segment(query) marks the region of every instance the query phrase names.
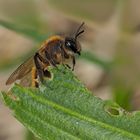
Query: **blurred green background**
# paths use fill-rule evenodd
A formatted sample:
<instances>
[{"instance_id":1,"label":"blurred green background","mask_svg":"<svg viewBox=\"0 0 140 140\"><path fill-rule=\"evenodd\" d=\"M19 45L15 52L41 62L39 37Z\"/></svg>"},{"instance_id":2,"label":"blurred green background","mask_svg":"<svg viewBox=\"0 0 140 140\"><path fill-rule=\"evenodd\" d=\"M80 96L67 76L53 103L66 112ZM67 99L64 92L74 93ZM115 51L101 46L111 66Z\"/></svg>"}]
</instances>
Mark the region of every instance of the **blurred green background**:
<instances>
[{"instance_id":1,"label":"blurred green background","mask_svg":"<svg viewBox=\"0 0 140 140\"><path fill-rule=\"evenodd\" d=\"M81 38L79 39L82 45L82 55L77 59L77 63L74 72L82 82L86 85L89 90L93 91L93 94L103 99L110 99L115 101L128 111L139 110L140 106L140 31L140 7L139 9L140 1L138 0L95 0L72 0L70 1L60 0L0 0L0 90L8 90L8 88L5 84L5 82L11 72L21 63L33 54L38 47L40 47L41 43L50 36L59 32L68 34L75 31L78 26L84 21L85 23L85 32ZM31 140L35 139L31 133L27 132L20 123L15 120L8 108L3 105L2 101L0 101L0 140L24 140L26 139Z\"/></svg>"}]
</instances>

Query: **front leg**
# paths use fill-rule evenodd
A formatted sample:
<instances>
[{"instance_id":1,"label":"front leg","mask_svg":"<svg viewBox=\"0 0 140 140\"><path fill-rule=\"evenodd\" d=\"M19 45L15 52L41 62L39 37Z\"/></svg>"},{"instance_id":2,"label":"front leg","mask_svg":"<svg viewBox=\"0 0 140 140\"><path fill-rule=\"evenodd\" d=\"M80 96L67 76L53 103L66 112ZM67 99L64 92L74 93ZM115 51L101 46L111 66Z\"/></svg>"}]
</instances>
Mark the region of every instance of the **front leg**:
<instances>
[{"instance_id":1,"label":"front leg","mask_svg":"<svg viewBox=\"0 0 140 140\"><path fill-rule=\"evenodd\" d=\"M72 60L73 66L72 71L74 71L75 63L76 65L75 56L72 56Z\"/></svg>"},{"instance_id":2,"label":"front leg","mask_svg":"<svg viewBox=\"0 0 140 140\"><path fill-rule=\"evenodd\" d=\"M63 46L60 47L61 51L62 59L62 64L66 67L70 69L72 69L70 68L72 67L67 64L65 64L63 63L65 59L69 59L69 55L66 50L65 50Z\"/></svg>"}]
</instances>

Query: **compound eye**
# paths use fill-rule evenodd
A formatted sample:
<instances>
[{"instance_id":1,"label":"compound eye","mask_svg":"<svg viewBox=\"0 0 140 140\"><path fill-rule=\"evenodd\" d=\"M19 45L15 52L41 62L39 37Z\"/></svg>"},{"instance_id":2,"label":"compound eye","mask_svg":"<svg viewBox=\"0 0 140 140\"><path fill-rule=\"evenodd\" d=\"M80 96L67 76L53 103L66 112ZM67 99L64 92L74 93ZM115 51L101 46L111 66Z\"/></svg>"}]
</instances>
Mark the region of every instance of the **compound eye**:
<instances>
[{"instance_id":1,"label":"compound eye","mask_svg":"<svg viewBox=\"0 0 140 140\"><path fill-rule=\"evenodd\" d=\"M71 40L67 40L65 43L65 46L69 49L73 51L75 54L77 51L75 42Z\"/></svg>"}]
</instances>

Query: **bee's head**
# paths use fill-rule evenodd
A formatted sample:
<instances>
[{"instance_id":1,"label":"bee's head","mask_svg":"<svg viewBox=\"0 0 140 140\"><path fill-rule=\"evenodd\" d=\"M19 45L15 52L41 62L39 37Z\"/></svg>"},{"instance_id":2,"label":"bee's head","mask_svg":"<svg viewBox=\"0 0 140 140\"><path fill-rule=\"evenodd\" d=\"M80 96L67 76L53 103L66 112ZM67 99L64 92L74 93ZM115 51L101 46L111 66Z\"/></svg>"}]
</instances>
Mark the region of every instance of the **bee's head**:
<instances>
[{"instance_id":1,"label":"bee's head","mask_svg":"<svg viewBox=\"0 0 140 140\"><path fill-rule=\"evenodd\" d=\"M82 31L79 30L83 27L84 23L84 21L79 27L76 32L74 37L66 37L65 40L65 47L71 51L80 55L81 50L81 46L78 40L77 41L78 36L84 32L84 30L80 30Z\"/></svg>"}]
</instances>

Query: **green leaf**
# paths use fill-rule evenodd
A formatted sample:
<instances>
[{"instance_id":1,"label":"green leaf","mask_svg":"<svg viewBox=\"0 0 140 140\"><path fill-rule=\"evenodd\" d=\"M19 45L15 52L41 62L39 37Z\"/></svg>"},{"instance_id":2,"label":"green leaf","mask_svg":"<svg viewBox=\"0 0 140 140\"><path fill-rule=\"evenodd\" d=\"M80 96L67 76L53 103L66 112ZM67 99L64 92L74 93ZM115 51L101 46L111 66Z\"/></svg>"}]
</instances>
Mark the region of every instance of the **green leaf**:
<instances>
[{"instance_id":1,"label":"green leaf","mask_svg":"<svg viewBox=\"0 0 140 140\"><path fill-rule=\"evenodd\" d=\"M53 79L45 81L44 85L41 85L39 89L29 88L24 88L18 85L13 85L12 92L15 97L16 95L16 100L12 98L5 93L3 93L3 97L5 102L13 111L16 118L35 134L43 140L54 139L60 140L64 139L69 140L94 140L92 139L101 140L140 140L140 112L130 113L127 112L121 108L116 104L108 101L104 101L92 95L85 87L73 74L70 70L60 66L57 68L50 68L50 70L53 74Z\"/></svg>"},{"instance_id":2,"label":"green leaf","mask_svg":"<svg viewBox=\"0 0 140 140\"><path fill-rule=\"evenodd\" d=\"M27 136L23 139L28 140L41 140L36 137L34 135L31 131L27 130L26 135Z\"/></svg>"}]
</instances>

